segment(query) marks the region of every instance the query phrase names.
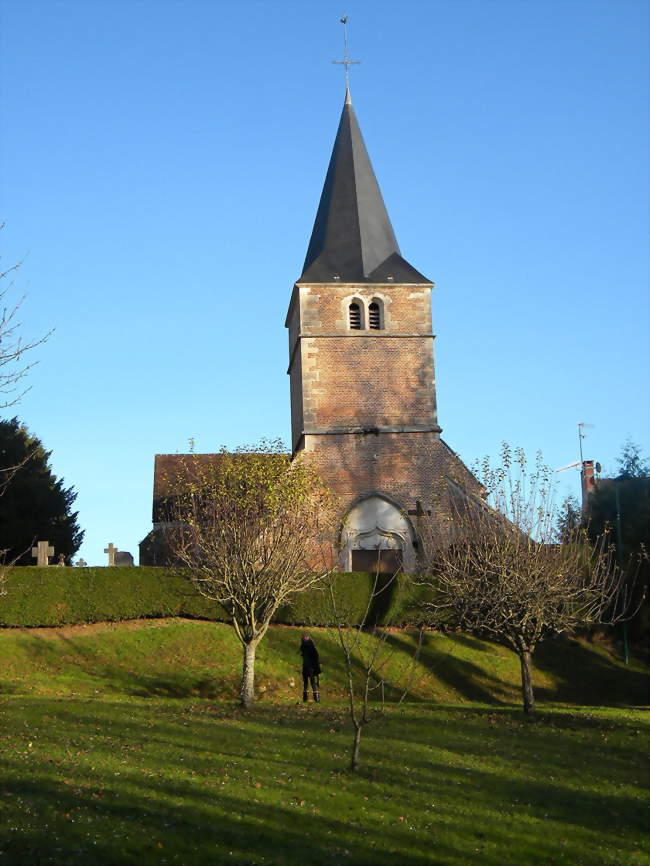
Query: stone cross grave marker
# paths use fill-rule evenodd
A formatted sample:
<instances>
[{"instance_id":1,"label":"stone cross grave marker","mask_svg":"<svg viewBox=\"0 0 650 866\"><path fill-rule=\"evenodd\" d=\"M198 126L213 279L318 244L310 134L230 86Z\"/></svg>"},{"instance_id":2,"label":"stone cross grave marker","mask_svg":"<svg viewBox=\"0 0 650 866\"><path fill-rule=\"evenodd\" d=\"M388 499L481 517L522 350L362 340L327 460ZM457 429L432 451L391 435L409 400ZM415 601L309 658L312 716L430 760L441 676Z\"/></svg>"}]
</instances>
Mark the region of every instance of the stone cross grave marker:
<instances>
[{"instance_id":1,"label":"stone cross grave marker","mask_svg":"<svg viewBox=\"0 0 650 866\"><path fill-rule=\"evenodd\" d=\"M37 559L37 566L49 566L49 557L54 555L54 548L50 546L48 541L38 541L36 547L32 548L32 557Z\"/></svg>"},{"instance_id":2,"label":"stone cross grave marker","mask_svg":"<svg viewBox=\"0 0 650 866\"><path fill-rule=\"evenodd\" d=\"M109 543L107 547L103 552L108 554L108 566L115 566L115 555L118 551L118 548L113 545L113 543Z\"/></svg>"},{"instance_id":3,"label":"stone cross grave marker","mask_svg":"<svg viewBox=\"0 0 650 866\"><path fill-rule=\"evenodd\" d=\"M79 558L76 563L77 568L78 567L82 567L82 568L87 566L87 562L82 558Z\"/></svg>"}]
</instances>

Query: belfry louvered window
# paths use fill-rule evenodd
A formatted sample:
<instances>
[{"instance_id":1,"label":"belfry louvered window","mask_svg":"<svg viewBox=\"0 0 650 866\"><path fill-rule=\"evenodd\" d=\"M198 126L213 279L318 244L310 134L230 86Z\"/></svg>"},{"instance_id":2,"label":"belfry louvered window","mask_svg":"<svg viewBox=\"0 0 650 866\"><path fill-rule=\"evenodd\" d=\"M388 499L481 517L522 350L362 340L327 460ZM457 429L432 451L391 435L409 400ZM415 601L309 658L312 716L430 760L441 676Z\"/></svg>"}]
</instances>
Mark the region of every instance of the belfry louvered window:
<instances>
[{"instance_id":1,"label":"belfry louvered window","mask_svg":"<svg viewBox=\"0 0 650 866\"><path fill-rule=\"evenodd\" d=\"M352 302L349 306L349 323L350 329L358 330L362 329L362 314L360 305L356 302Z\"/></svg>"},{"instance_id":2,"label":"belfry louvered window","mask_svg":"<svg viewBox=\"0 0 650 866\"><path fill-rule=\"evenodd\" d=\"M374 301L369 304L368 311L368 320L370 329L378 330L382 328L381 319L381 310L378 302Z\"/></svg>"}]
</instances>

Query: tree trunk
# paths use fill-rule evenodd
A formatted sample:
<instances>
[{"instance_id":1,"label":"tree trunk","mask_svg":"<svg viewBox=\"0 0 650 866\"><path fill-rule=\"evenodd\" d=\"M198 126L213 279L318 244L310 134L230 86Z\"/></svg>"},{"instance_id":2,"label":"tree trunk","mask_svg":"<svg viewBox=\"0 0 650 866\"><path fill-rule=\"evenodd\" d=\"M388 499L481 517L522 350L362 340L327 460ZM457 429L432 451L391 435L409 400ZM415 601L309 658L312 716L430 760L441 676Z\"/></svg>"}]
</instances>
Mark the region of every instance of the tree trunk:
<instances>
[{"instance_id":1,"label":"tree trunk","mask_svg":"<svg viewBox=\"0 0 650 866\"><path fill-rule=\"evenodd\" d=\"M535 703L531 673L531 654L529 650L524 650L520 652L521 677L522 681L523 705L524 714L534 715L535 711Z\"/></svg>"},{"instance_id":2,"label":"tree trunk","mask_svg":"<svg viewBox=\"0 0 650 866\"><path fill-rule=\"evenodd\" d=\"M241 706L246 709L249 709L254 700L254 676L256 651L257 641L252 641L243 645L243 666L240 690Z\"/></svg>"},{"instance_id":3,"label":"tree trunk","mask_svg":"<svg viewBox=\"0 0 650 866\"><path fill-rule=\"evenodd\" d=\"M359 761L360 743L362 728L362 724L355 724L353 744L351 754L350 770L355 771L358 769Z\"/></svg>"}]
</instances>

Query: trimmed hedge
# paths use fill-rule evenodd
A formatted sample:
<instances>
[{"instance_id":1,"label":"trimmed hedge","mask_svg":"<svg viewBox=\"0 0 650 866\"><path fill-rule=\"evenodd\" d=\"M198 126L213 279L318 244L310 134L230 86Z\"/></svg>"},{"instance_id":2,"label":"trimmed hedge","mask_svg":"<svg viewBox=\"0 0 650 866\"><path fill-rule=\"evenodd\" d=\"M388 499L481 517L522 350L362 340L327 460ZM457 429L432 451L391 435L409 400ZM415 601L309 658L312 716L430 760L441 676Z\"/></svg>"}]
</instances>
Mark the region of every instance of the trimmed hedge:
<instances>
[{"instance_id":1,"label":"trimmed hedge","mask_svg":"<svg viewBox=\"0 0 650 866\"><path fill-rule=\"evenodd\" d=\"M9 574L5 596L0 599L0 626L11 627L55 626L146 618L177 616L227 622L227 616L221 606L200 596L189 581L172 570L158 567L107 567L79 568L37 567L15 567ZM332 625L331 600L325 586L310 589L296 596L291 603L280 608L274 622L291 625ZM349 624L356 623L364 614L372 594L375 579L367 573L346 573L333 576L338 609ZM400 576L377 594L370 611L369 621L399 625L407 622L407 611L416 591L407 578Z\"/></svg>"},{"instance_id":2,"label":"trimmed hedge","mask_svg":"<svg viewBox=\"0 0 650 866\"><path fill-rule=\"evenodd\" d=\"M408 578L401 575L393 580L386 576L380 576L377 582L375 598L370 605L376 578L369 573L337 573L332 576L337 611L343 624L357 624L367 611L367 624L405 625L409 621L408 613L417 590ZM297 594L290 604L280 609L275 618L276 622L295 625L323 626L335 624L328 584Z\"/></svg>"},{"instance_id":3,"label":"trimmed hedge","mask_svg":"<svg viewBox=\"0 0 650 866\"><path fill-rule=\"evenodd\" d=\"M33 566L16 568L11 571L7 583L7 595L0 600L0 624L4 626L52 626L155 617L182 616L211 619L225 619L225 613L219 606L199 596L190 583L166 569L149 567L124 567L66 568Z\"/></svg>"}]
</instances>

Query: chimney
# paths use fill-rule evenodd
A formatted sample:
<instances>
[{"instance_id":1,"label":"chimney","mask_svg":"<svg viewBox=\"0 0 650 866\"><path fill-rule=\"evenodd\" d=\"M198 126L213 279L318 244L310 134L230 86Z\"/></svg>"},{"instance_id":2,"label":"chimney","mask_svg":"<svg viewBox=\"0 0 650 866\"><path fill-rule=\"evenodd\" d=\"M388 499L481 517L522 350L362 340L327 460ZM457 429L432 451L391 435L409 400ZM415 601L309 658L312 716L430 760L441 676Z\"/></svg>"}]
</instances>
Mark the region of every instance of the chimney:
<instances>
[{"instance_id":1,"label":"chimney","mask_svg":"<svg viewBox=\"0 0 650 866\"><path fill-rule=\"evenodd\" d=\"M581 474L582 502L582 512L583 516L587 515L589 507L589 499L594 490L596 485L596 481L594 473L594 460L583 460Z\"/></svg>"}]
</instances>

